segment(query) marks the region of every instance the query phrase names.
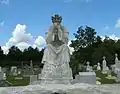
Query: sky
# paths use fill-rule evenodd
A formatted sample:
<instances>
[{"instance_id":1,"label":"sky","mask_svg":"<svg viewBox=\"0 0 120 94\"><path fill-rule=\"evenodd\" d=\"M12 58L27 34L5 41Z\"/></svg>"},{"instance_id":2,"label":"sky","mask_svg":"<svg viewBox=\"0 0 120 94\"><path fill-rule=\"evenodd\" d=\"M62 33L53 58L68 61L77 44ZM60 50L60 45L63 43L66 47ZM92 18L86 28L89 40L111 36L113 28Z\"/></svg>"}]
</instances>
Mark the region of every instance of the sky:
<instances>
[{"instance_id":1,"label":"sky","mask_svg":"<svg viewBox=\"0 0 120 94\"><path fill-rule=\"evenodd\" d=\"M55 14L57 14L61 15L63 19L62 24L63 25L67 28L70 34L69 33L69 38L70 40L74 39L73 33L75 33L76 32L78 27L81 26L90 26L96 30L97 34L103 37L107 35L114 39L118 39L120 36L120 0L0 0L0 45L6 54L8 50L11 46L11 45L15 45L22 50L30 46L35 47L39 47L37 48L41 49L45 43L45 33L48 29L51 24L52 24L51 20L51 16Z\"/></svg>"}]
</instances>

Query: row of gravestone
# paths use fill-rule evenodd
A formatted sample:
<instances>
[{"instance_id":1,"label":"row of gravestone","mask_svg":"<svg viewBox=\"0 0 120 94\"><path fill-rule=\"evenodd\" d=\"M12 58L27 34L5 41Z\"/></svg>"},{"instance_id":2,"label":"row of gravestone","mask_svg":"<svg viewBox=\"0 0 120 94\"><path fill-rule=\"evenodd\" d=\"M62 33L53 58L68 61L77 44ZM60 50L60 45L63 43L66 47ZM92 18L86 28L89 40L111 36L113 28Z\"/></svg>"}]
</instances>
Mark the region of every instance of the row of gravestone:
<instances>
[{"instance_id":1,"label":"row of gravestone","mask_svg":"<svg viewBox=\"0 0 120 94\"><path fill-rule=\"evenodd\" d=\"M105 59L107 57L103 56L102 69L100 63L97 64L97 70L102 70L103 75L104 74L107 74L109 71L109 66L108 68L107 63ZM87 64L86 71L90 72L94 71L93 70L92 66L90 66L90 62L88 60Z\"/></svg>"},{"instance_id":2,"label":"row of gravestone","mask_svg":"<svg viewBox=\"0 0 120 94\"><path fill-rule=\"evenodd\" d=\"M16 66L12 66L9 70L9 68L4 68L0 67L0 80L5 80L6 78L6 74L13 76L14 76L18 77L16 76L21 75L25 77L29 77L34 74L33 66L32 63L29 67L27 64L24 68L25 69L20 69L19 67L19 70ZM23 73L22 74L22 72L23 72ZM18 79L18 78L17 77L17 79Z\"/></svg>"},{"instance_id":3,"label":"row of gravestone","mask_svg":"<svg viewBox=\"0 0 120 94\"><path fill-rule=\"evenodd\" d=\"M109 73L109 66L108 68L107 63L105 59L106 57L104 55L102 65L102 69L100 63L97 64L97 70L102 70L102 73L105 74ZM119 71L120 71L120 61L118 59L117 54L115 54L115 64L111 66L112 70L110 71L114 71L112 72L116 73ZM87 62L87 66L86 71L93 71L92 68L92 66L90 66L90 62Z\"/></svg>"},{"instance_id":4,"label":"row of gravestone","mask_svg":"<svg viewBox=\"0 0 120 94\"><path fill-rule=\"evenodd\" d=\"M75 80L74 81L75 83L79 82L82 83L80 82L84 83L95 84L96 82L96 75L94 71L93 70L92 66L90 66L90 62L87 62L86 72L79 72L79 74L75 76ZM120 82L120 61L119 61L117 56L119 55L115 54L115 65L114 66L116 67L112 68L112 69L111 71L107 65L107 63L105 59L107 58L104 56L103 55L102 69L99 62L97 65L97 70L102 70L103 75L104 74L107 74L109 78L110 76L111 78L111 74L112 70L116 75L117 73L117 77L115 77L116 82Z\"/></svg>"},{"instance_id":5,"label":"row of gravestone","mask_svg":"<svg viewBox=\"0 0 120 94\"><path fill-rule=\"evenodd\" d=\"M112 68L115 74L117 74L117 78L116 81L119 82L120 82L120 60L118 60L118 56L119 55L115 54L115 63L114 68Z\"/></svg>"},{"instance_id":6,"label":"row of gravestone","mask_svg":"<svg viewBox=\"0 0 120 94\"><path fill-rule=\"evenodd\" d=\"M87 62L87 64L86 71L88 72L79 72L79 75L77 75L75 81L76 79L76 83L79 79L80 81L81 82L85 82L83 81L88 82L86 81L92 82L90 83L96 82L96 75L92 68L92 66L90 66L90 62ZM25 66L23 72L24 70L24 76L29 76L30 77L31 75L30 82L30 83L37 80L37 76L35 74L34 76L33 66L31 62L30 66L26 65ZM110 71L108 67L107 68L107 63L105 59L105 55L103 58L103 61L102 66L103 64L102 69L102 73L107 74L108 72L108 75ZM10 70L11 74L11 75L16 76L21 73L20 69L18 72L17 67L11 67L11 72ZM117 81L119 81L120 80L119 76L120 78L120 72L117 72ZM100 62L99 64L98 62L97 69L97 70L101 70ZM117 54L116 57L115 62L119 63L117 62L120 62L116 60L119 60L117 58ZM4 77L2 71L1 73L1 78Z\"/></svg>"},{"instance_id":7,"label":"row of gravestone","mask_svg":"<svg viewBox=\"0 0 120 94\"><path fill-rule=\"evenodd\" d=\"M78 83L76 82L83 83L96 84L96 74L93 70L92 66L90 66L90 62L87 62L86 72L79 72L79 74L75 76L75 79L71 82L74 83ZM104 56L103 55L102 69L99 62L97 65L97 70L102 70L102 73L105 74L107 74L110 78L111 74L111 71L114 71L112 70L110 70L108 66L107 67L106 57ZM40 74L38 75L31 75L30 79L30 83L33 84L39 83L39 81L36 81L40 79ZM118 83L120 79L119 76L120 71L119 73L118 71L116 80Z\"/></svg>"}]
</instances>

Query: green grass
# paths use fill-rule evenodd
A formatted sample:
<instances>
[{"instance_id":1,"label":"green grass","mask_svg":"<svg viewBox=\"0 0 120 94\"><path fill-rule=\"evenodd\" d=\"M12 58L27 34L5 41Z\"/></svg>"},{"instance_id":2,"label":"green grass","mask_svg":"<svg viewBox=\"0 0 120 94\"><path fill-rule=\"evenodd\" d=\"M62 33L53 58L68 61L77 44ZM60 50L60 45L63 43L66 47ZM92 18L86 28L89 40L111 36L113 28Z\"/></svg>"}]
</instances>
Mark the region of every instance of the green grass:
<instances>
[{"instance_id":1,"label":"green grass","mask_svg":"<svg viewBox=\"0 0 120 94\"><path fill-rule=\"evenodd\" d=\"M11 83L12 83L13 86L24 86L29 85L29 79L28 78L18 79L16 81L15 77L11 76L7 76L7 81ZM17 77L18 77L18 76L17 75ZM19 77L20 77L20 76L19 75Z\"/></svg>"},{"instance_id":2,"label":"green grass","mask_svg":"<svg viewBox=\"0 0 120 94\"><path fill-rule=\"evenodd\" d=\"M100 71L95 71L96 73L96 77L102 78L97 80L101 82L101 84L112 84L116 83L115 80L116 79L109 79L105 78L107 77L107 74L102 74L102 72ZM112 76L115 76L115 74L112 74Z\"/></svg>"},{"instance_id":3,"label":"green grass","mask_svg":"<svg viewBox=\"0 0 120 94\"><path fill-rule=\"evenodd\" d=\"M7 75L7 79L6 80L11 83L12 83L13 86L24 86L29 85L29 79L30 81L29 77L25 77L24 78L22 74L16 76L12 76L8 74ZM15 79L15 77L23 77L23 78L24 79ZM39 72L35 72L35 74L39 74Z\"/></svg>"}]
</instances>

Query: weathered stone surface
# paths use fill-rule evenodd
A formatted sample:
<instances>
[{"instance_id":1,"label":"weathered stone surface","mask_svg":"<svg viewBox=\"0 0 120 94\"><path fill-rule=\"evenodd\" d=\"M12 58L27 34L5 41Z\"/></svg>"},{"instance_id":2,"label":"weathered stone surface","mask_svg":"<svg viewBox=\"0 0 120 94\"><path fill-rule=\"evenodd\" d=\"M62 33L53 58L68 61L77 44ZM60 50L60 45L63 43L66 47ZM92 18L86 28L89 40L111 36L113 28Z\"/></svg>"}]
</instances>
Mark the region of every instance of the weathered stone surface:
<instances>
[{"instance_id":1,"label":"weathered stone surface","mask_svg":"<svg viewBox=\"0 0 120 94\"><path fill-rule=\"evenodd\" d=\"M54 94L55 92L59 94L60 93L65 94L63 93L68 94L120 94L120 84L102 85L97 85L81 84L68 85L60 84L49 84L47 85L32 85L28 86L16 87L3 87L5 88L1 87L0 90L0 94Z\"/></svg>"},{"instance_id":2,"label":"weathered stone surface","mask_svg":"<svg viewBox=\"0 0 120 94\"><path fill-rule=\"evenodd\" d=\"M92 84L96 84L96 76L95 72L79 72L79 76L78 74L75 78L75 83L83 83Z\"/></svg>"}]
</instances>

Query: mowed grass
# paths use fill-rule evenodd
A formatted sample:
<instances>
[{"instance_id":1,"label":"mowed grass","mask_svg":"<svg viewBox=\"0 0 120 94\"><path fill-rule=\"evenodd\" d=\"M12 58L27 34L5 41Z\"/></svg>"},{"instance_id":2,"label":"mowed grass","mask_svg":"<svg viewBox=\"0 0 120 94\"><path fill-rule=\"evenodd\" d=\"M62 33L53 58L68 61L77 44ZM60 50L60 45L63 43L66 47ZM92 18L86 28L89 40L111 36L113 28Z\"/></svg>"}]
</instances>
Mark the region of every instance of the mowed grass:
<instances>
[{"instance_id":1,"label":"mowed grass","mask_svg":"<svg viewBox=\"0 0 120 94\"><path fill-rule=\"evenodd\" d=\"M24 86L29 85L29 78L17 79L16 80L14 76L7 76L7 81L13 84L11 85L14 86Z\"/></svg>"},{"instance_id":2,"label":"mowed grass","mask_svg":"<svg viewBox=\"0 0 120 94\"><path fill-rule=\"evenodd\" d=\"M102 83L100 84L115 84L116 83L115 79L109 79L105 78L107 77L107 74L104 74L100 71L95 71L96 75L96 77L101 78L97 80L100 82ZM115 74L113 73L110 75L115 76Z\"/></svg>"}]
</instances>

